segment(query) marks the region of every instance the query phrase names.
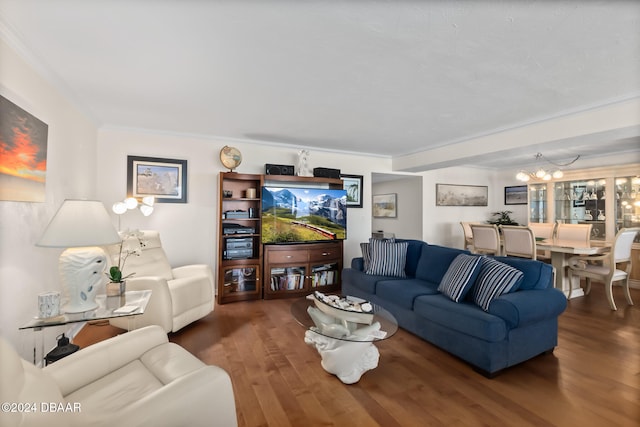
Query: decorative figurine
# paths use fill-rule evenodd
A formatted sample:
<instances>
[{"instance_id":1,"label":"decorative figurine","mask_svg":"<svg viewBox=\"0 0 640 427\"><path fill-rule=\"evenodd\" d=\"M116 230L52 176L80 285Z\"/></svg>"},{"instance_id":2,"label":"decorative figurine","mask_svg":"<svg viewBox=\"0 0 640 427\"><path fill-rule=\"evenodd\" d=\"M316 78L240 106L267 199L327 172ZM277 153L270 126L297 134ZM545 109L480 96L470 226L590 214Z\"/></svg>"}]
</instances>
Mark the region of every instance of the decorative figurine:
<instances>
[{"instance_id":1,"label":"decorative figurine","mask_svg":"<svg viewBox=\"0 0 640 427\"><path fill-rule=\"evenodd\" d=\"M297 175L300 176L313 176L308 164L309 151L303 149L298 152L298 156Z\"/></svg>"}]
</instances>

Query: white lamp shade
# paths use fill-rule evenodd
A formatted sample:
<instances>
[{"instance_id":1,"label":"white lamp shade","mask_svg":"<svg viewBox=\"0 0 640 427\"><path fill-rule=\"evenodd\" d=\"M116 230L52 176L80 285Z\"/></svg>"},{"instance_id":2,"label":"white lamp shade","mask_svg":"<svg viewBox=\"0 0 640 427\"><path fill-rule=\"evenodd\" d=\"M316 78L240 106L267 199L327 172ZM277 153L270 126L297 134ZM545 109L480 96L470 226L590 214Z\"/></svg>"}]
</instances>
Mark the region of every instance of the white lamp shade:
<instances>
[{"instance_id":1,"label":"white lamp shade","mask_svg":"<svg viewBox=\"0 0 640 427\"><path fill-rule=\"evenodd\" d=\"M150 216L152 213L154 209L153 206L148 206L150 205L142 204L139 209L144 216Z\"/></svg>"},{"instance_id":2,"label":"white lamp shade","mask_svg":"<svg viewBox=\"0 0 640 427\"><path fill-rule=\"evenodd\" d=\"M118 203L114 203L112 207L113 212L119 215L121 215L125 213L128 209L125 203L123 202L116 202Z\"/></svg>"},{"instance_id":3,"label":"white lamp shade","mask_svg":"<svg viewBox=\"0 0 640 427\"><path fill-rule=\"evenodd\" d=\"M65 200L49 224L37 245L43 247L56 247L61 248L98 246L119 243L121 240L102 202L91 200Z\"/></svg>"},{"instance_id":4,"label":"white lamp shade","mask_svg":"<svg viewBox=\"0 0 640 427\"><path fill-rule=\"evenodd\" d=\"M540 179L544 178L547 173L544 169L540 168L535 172L535 176Z\"/></svg>"},{"instance_id":5,"label":"white lamp shade","mask_svg":"<svg viewBox=\"0 0 640 427\"><path fill-rule=\"evenodd\" d=\"M124 202L127 208L131 210L136 208L138 205L138 200L132 197L129 197L124 200Z\"/></svg>"}]
</instances>

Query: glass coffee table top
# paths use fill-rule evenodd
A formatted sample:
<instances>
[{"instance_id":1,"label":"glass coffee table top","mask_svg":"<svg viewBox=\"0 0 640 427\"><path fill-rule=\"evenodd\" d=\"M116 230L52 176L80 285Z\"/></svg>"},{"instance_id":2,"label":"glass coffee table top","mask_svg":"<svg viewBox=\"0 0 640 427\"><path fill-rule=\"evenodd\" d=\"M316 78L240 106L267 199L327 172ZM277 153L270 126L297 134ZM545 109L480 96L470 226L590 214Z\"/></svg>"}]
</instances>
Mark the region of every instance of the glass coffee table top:
<instances>
[{"instance_id":1,"label":"glass coffee table top","mask_svg":"<svg viewBox=\"0 0 640 427\"><path fill-rule=\"evenodd\" d=\"M142 291L127 291L124 295L116 296L97 295L95 300L98 305L96 309L78 313L64 313L56 317L43 319L35 317L31 319L18 329L37 329L68 324L71 323L91 321L120 317L133 316L143 314L151 296L152 290L144 290ZM121 312L118 310L125 306L133 309Z\"/></svg>"},{"instance_id":2,"label":"glass coffee table top","mask_svg":"<svg viewBox=\"0 0 640 427\"><path fill-rule=\"evenodd\" d=\"M389 338L395 334L398 328L397 320L389 311L378 305L372 303L373 311L373 318L370 324L347 321L327 314L317 309L315 299L313 295L295 300L292 304L290 310L295 320L301 325L309 330L326 337L351 342L374 342ZM347 299L354 299L358 301L364 301L355 297L346 296ZM310 314L310 307L313 314L314 312L315 321Z\"/></svg>"}]
</instances>

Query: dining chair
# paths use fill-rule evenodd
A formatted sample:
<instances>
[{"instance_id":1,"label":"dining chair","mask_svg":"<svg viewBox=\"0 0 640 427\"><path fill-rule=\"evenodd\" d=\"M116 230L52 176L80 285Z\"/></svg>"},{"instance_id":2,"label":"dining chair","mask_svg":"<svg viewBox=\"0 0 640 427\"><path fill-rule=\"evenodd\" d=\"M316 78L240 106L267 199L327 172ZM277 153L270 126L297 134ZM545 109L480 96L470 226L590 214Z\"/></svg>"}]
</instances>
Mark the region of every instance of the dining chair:
<instances>
[{"instance_id":1,"label":"dining chair","mask_svg":"<svg viewBox=\"0 0 640 427\"><path fill-rule=\"evenodd\" d=\"M498 226L491 224L476 224L472 223L470 226L472 230L474 253L496 255L501 255L501 244Z\"/></svg>"},{"instance_id":2,"label":"dining chair","mask_svg":"<svg viewBox=\"0 0 640 427\"><path fill-rule=\"evenodd\" d=\"M569 277L571 284L574 276L586 279L585 296L590 293L592 279L604 283L609 304L612 310L618 310L613 298L612 289L613 282L622 281L626 299L629 305L633 305L629 289L629 277L632 265L631 248L636 235L640 231L640 227L636 228L623 228L616 235L611 251L605 254L593 256L577 256L569 259ZM570 286L568 298L570 299L572 286ZM624 267L619 268L619 263L625 263Z\"/></svg>"},{"instance_id":3,"label":"dining chair","mask_svg":"<svg viewBox=\"0 0 640 427\"><path fill-rule=\"evenodd\" d=\"M571 224L561 223L557 225L556 234L556 239L559 241L569 241L576 245L580 244L584 244L584 246L589 246L591 237L592 224Z\"/></svg>"},{"instance_id":4,"label":"dining chair","mask_svg":"<svg viewBox=\"0 0 640 427\"><path fill-rule=\"evenodd\" d=\"M536 238L549 239L553 239L556 230L557 223L532 223L534 222L528 224L528 226L532 231Z\"/></svg>"},{"instance_id":5,"label":"dining chair","mask_svg":"<svg viewBox=\"0 0 640 427\"><path fill-rule=\"evenodd\" d=\"M557 223L533 223L533 222L528 225L534 235L534 238L536 239L552 240L556 232ZM537 259L546 262L550 262L551 256L550 251L541 250L537 250Z\"/></svg>"},{"instance_id":6,"label":"dining chair","mask_svg":"<svg viewBox=\"0 0 640 427\"><path fill-rule=\"evenodd\" d=\"M460 223L463 229L464 241L463 249L467 249L473 252L473 235L471 227L472 222L467 222L461 221Z\"/></svg>"},{"instance_id":7,"label":"dining chair","mask_svg":"<svg viewBox=\"0 0 640 427\"><path fill-rule=\"evenodd\" d=\"M501 225L500 229L502 233L503 241L503 255L510 256L533 259L537 258L535 238L534 234L530 228L526 226L517 226Z\"/></svg>"}]
</instances>

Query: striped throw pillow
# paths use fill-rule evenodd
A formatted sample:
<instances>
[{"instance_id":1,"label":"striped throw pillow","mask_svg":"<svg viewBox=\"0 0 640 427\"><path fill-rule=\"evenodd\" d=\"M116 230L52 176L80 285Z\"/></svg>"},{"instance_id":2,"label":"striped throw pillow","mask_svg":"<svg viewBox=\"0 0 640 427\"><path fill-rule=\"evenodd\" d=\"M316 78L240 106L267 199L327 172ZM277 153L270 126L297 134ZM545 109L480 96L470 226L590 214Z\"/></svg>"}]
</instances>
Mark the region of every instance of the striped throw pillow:
<instances>
[{"instance_id":1,"label":"striped throw pillow","mask_svg":"<svg viewBox=\"0 0 640 427\"><path fill-rule=\"evenodd\" d=\"M517 269L488 257L482 257L480 271L475 284L472 289L472 297L474 302L481 307L484 311L488 311L491 301L500 295L517 290L524 277L523 272Z\"/></svg>"},{"instance_id":2,"label":"striped throw pillow","mask_svg":"<svg viewBox=\"0 0 640 427\"><path fill-rule=\"evenodd\" d=\"M369 242L364 242L360 243L361 250L362 252L364 271L366 272L369 267L371 257L370 244L371 240L378 240L390 242L395 242L395 238L383 239L379 239L371 238L370 237Z\"/></svg>"},{"instance_id":3,"label":"striped throw pillow","mask_svg":"<svg viewBox=\"0 0 640 427\"><path fill-rule=\"evenodd\" d=\"M408 246L408 242L392 242L375 239L371 239L369 243L370 258L368 267L365 272L372 275L381 275L401 278L406 277L405 268Z\"/></svg>"},{"instance_id":4,"label":"striped throw pillow","mask_svg":"<svg viewBox=\"0 0 640 427\"><path fill-rule=\"evenodd\" d=\"M472 255L460 254L450 264L438 287L438 291L447 296L452 300L459 303L467 294L473 286L480 271L480 265L482 257Z\"/></svg>"},{"instance_id":5,"label":"striped throw pillow","mask_svg":"<svg viewBox=\"0 0 640 427\"><path fill-rule=\"evenodd\" d=\"M370 260L370 253L369 242L361 242L360 245L362 253L364 267L364 271L365 271L369 268Z\"/></svg>"}]
</instances>

